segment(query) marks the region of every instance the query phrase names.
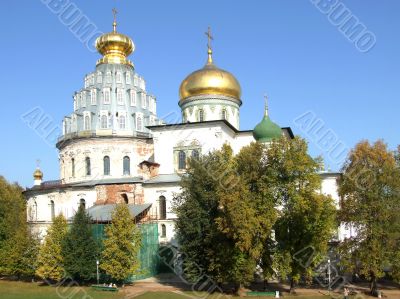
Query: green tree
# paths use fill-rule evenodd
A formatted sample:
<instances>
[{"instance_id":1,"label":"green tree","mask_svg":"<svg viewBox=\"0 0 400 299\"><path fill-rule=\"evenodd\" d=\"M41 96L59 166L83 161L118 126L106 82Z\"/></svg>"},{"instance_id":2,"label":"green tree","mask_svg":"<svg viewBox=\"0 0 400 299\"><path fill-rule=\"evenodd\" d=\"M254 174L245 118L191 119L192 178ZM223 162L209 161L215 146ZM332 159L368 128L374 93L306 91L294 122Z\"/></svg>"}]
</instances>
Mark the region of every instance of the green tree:
<instances>
[{"instance_id":1,"label":"green tree","mask_svg":"<svg viewBox=\"0 0 400 299\"><path fill-rule=\"evenodd\" d=\"M95 240L92 233L91 225L92 221L89 215L87 214L83 205L81 205L78 210L73 219L73 222L62 243L62 254L64 258L64 268L70 277L76 280L90 280L96 276L96 261L98 257L99 249L98 251L99 245Z\"/></svg>"},{"instance_id":2,"label":"green tree","mask_svg":"<svg viewBox=\"0 0 400 299\"><path fill-rule=\"evenodd\" d=\"M0 176L0 275L10 275L19 277L24 276L33 276L35 271L35 264L38 246L38 238L31 230L27 223L26 214L26 204L25 199L22 193L22 188L16 184L11 184L6 181L4 177Z\"/></svg>"},{"instance_id":3,"label":"green tree","mask_svg":"<svg viewBox=\"0 0 400 299\"><path fill-rule=\"evenodd\" d=\"M45 238L40 248L38 257L37 262L36 275L44 279L59 281L64 278L65 274L64 265L64 259L62 253L62 243L66 235L68 229L66 220L62 214L54 218L53 223L48 230Z\"/></svg>"},{"instance_id":4,"label":"green tree","mask_svg":"<svg viewBox=\"0 0 400 299\"><path fill-rule=\"evenodd\" d=\"M220 196L223 189L231 189L231 186L237 184L235 180L234 165L232 150L229 146L224 145L221 150L213 152L198 159L190 159L187 175L182 176L182 194L174 200L174 209L178 217L176 224L177 235L183 257L183 268L187 279L197 280L205 275L220 284L228 282L235 283L237 286L251 279L255 268L255 264L248 255L235 246L235 241L221 230L220 218L223 214L225 208L220 200Z\"/></svg>"},{"instance_id":5,"label":"green tree","mask_svg":"<svg viewBox=\"0 0 400 299\"><path fill-rule=\"evenodd\" d=\"M277 274L282 277L289 276L290 278L292 291L301 278L311 279L313 268L320 262L322 257L328 251L328 242L333 236L336 225L336 209L332 198L319 193L321 181L318 171L320 167L319 160L311 158L307 152L307 143L302 139L298 137L291 140L285 138L275 141L267 148L267 171L272 177L273 191L281 205L279 209L280 214L274 227L275 231L276 249L273 255L277 269L282 272Z\"/></svg>"},{"instance_id":6,"label":"green tree","mask_svg":"<svg viewBox=\"0 0 400 299\"><path fill-rule=\"evenodd\" d=\"M375 295L377 291L377 279L384 275L384 268L393 263L395 272L397 272L396 259L399 242L398 234L399 224L399 178L398 155L388 150L387 145L382 141L378 141L371 145L368 141L362 141L352 149L343 168L343 177L341 181L339 191L343 199L340 214L340 221L353 226L357 235L347 239L342 244L340 248L343 264L347 269L365 277L370 280L370 292Z\"/></svg>"},{"instance_id":7,"label":"green tree","mask_svg":"<svg viewBox=\"0 0 400 299\"><path fill-rule=\"evenodd\" d=\"M138 255L141 245L141 234L134 222L126 204L118 204L115 208L112 214L112 223L105 228L105 238L103 241L103 248L100 268L116 282L122 282L130 276L136 273L139 269L140 265Z\"/></svg>"}]
</instances>

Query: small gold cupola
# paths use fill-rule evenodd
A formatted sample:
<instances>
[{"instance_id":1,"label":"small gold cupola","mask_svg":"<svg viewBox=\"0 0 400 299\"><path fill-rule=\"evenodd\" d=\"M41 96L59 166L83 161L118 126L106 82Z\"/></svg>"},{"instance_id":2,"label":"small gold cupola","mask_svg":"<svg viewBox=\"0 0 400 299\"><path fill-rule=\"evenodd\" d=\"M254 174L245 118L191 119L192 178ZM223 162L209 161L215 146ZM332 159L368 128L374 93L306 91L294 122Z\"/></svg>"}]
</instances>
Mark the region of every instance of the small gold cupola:
<instances>
[{"instance_id":1,"label":"small gold cupola","mask_svg":"<svg viewBox=\"0 0 400 299\"><path fill-rule=\"evenodd\" d=\"M116 16L117 12L116 9L113 9L114 18L113 25L113 31L109 33L104 34L97 38L96 43L96 47L98 51L103 57L97 61L97 65L102 64L124 64L128 65L133 66L133 63L126 58L134 51L135 47L133 41L127 36L123 34L117 32L117 27Z\"/></svg>"}]
</instances>

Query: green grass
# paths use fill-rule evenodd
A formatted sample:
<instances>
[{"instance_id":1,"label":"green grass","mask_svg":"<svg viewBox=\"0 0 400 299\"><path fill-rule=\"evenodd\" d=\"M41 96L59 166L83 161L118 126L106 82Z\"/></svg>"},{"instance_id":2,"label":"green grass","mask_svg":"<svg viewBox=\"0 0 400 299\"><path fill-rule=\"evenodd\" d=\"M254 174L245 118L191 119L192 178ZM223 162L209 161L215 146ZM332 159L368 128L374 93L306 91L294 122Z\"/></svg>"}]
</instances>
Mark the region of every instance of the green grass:
<instances>
[{"instance_id":1,"label":"green grass","mask_svg":"<svg viewBox=\"0 0 400 299\"><path fill-rule=\"evenodd\" d=\"M92 290L90 287L62 287L40 286L36 283L18 282L0 281L0 298L3 299L58 299L62 298L77 299L84 298L85 294L91 296L86 298L101 299L116 299L123 298L123 294L119 292L118 293L99 291Z\"/></svg>"}]
</instances>

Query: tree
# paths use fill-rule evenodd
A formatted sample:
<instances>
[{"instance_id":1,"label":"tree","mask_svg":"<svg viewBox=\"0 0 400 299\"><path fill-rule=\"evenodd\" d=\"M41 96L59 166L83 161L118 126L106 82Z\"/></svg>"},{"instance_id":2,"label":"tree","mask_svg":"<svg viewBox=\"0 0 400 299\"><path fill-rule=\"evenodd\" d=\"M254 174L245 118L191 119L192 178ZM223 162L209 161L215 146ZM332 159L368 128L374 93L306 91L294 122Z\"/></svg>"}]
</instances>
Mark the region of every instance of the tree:
<instances>
[{"instance_id":1,"label":"tree","mask_svg":"<svg viewBox=\"0 0 400 299\"><path fill-rule=\"evenodd\" d=\"M11 184L6 181L4 177L0 176L0 275L10 275L19 277L26 276L33 276L35 271L35 264L38 248L38 238L31 230L26 221L26 203L22 193L22 188L16 184Z\"/></svg>"},{"instance_id":2,"label":"tree","mask_svg":"<svg viewBox=\"0 0 400 299\"><path fill-rule=\"evenodd\" d=\"M354 227L357 235L345 240L340 248L342 257L342 263L348 270L363 276L370 280L370 290L372 294L377 294L377 280L384 275L384 268L392 263L396 272L396 259L399 242L399 193L400 189L398 155L388 150L386 144L382 141L378 141L371 145L368 141L362 141L352 149L343 167L343 177L340 184L339 191L342 198L340 220L346 224Z\"/></svg>"},{"instance_id":3,"label":"tree","mask_svg":"<svg viewBox=\"0 0 400 299\"><path fill-rule=\"evenodd\" d=\"M336 209L332 198L319 193L321 181L318 171L320 163L318 159L311 158L307 152L307 143L302 139L297 137L292 140L283 138L272 143L267 150L267 172L273 176L274 193L281 205L278 219L274 227L275 231L276 249L273 255L277 269L282 272L277 274L282 277L289 276L291 283L290 291L293 291L296 283L302 278L311 279L312 271L320 261L322 257L328 250L328 242L333 236L336 225Z\"/></svg>"},{"instance_id":4,"label":"tree","mask_svg":"<svg viewBox=\"0 0 400 299\"><path fill-rule=\"evenodd\" d=\"M176 223L177 236L183 258L183 269L186 279L194 281L206 277L219 284L226 283L234 283L236 287L252 278L255 268L255 264L246 253L242 251L235 245L235 241L222 231L220 218L223 214L224 206L220 199L223 189L229 190L237 183L235 180L234 165L232 149L225 144L222 149L189 161L189 167L186 175L182 176L182 194L174 200L174 209L178 217Z\"/></svg>"},{"instance_id":5,"label":"tree","mask_svg":"<svg viewBox=\"0 0 400 299\"><path fill-rule=\"evenodd\" d=\"M122 282L130 276L137 272L140 266L138 255L141 245L141 234L138 228L133 221L128 208L127 204L118 204L115 208L112 214L112 223L105 228L105 238L103 241L103 249L100 267L108 275L117 282Z\"/></svg>"},{"instance_id":6,"label":"tree","mask_svg":"<svg viewBox=\"0 0 400 299\"><path fill-rule=\"evenodd\" d=\"M37 263L36 275L43 279L47 279L55 281L59 281L64 278L65 274L64 265L64 259L62 253L62 243L67 233L68 228L67 226L67 222L63 215L60 215L54 218L53 223L48 230L45 238L40 248Z\"/></svg>"},{"instance_id":7,"label":"tree","mask_svg":"<svg viewBox=\"0 0 400 299\"><path fill-rule=\"evenodd\" d=\"M64 268L70 277L76 280L89 280L95 277L96 273L96 261L98 257L98 245L93 236L91 226L92 221L90 217L86 212L84 206L80 205L78 210L73 219L73 222L62 243L62 254L64 258Z\"/></svg>"}]
</instances>

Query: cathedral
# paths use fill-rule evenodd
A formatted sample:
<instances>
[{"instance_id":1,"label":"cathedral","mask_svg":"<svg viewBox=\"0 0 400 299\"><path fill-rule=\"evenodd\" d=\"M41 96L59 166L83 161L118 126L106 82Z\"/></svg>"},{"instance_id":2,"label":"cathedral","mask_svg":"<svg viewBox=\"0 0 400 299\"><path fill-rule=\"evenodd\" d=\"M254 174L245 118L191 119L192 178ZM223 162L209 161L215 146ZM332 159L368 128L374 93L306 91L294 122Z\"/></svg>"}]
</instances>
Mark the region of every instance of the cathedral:
<instances>
[{"instance_id":1,"label":"cathedral","mask_svg":"<svg viewBox=\"0 0 400 299\"><path fill-rule=\"evenodd\" d=\"M157 98L146 90L146 81L136 71L134 65L128 58L135 48L131 38L117 31L117 24L114 17L113 30L99 37L95 43L101 58L97 61L95 69L84 77L83 87L73 94L73 110L62 122L63 133L58 139L56 146L59 152L60 180L43 181L44 175L38 167L34 172L34 185L24 192L27 200L27 220L42 237L56 215L63 214L68 220L73 217L79 206L83 205L95 223L109 223L114 205L118 203L128 204L132 217L139 223L156 223L159 244L170 244L177 246L174 229L175 216L171 208L172 199L180 193L180 177L186 170L188 158L201 156L222 147L225 143L230 145L236 154L241 148L255 141L268 143L276 137L294 138L291 127L280 127L270 119L267 106L254 130L240 130L240 109L242 101L240 84L233 74L218 67L214 62L210 42L211 34L208 30L208 48L203 67L189 74L181 83L177 103L181 110L180 120L169 124L157 116ZM341 173L323 171L321 192L331 195L339 206L337 183ZM347 237L352 233L344 227L338 227L337 240Z\"/></svg>"}]
</instances>

